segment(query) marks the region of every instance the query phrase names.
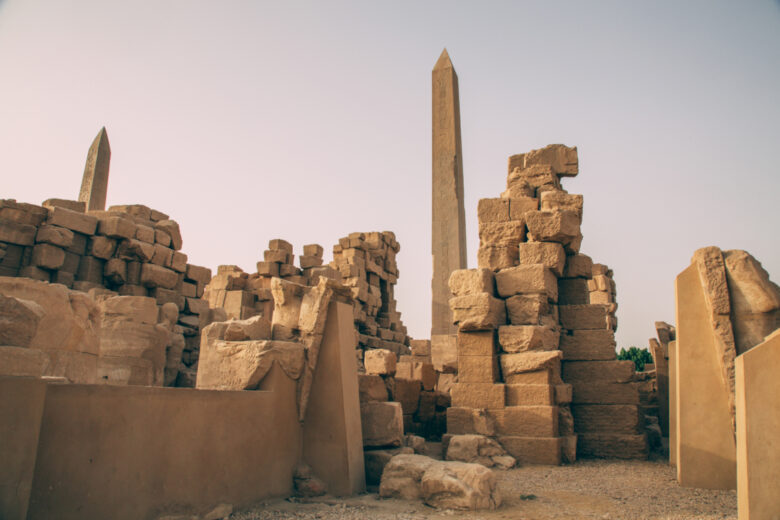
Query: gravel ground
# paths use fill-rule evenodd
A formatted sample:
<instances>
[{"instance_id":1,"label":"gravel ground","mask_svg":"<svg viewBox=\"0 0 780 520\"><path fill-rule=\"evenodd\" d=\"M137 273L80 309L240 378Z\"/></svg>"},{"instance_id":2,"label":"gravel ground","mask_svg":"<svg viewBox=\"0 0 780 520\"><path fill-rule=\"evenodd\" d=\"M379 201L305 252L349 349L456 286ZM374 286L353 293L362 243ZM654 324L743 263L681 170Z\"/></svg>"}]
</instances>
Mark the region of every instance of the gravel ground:
<instances>
[{"instance_id":1,"label":"gravel ground","mask_svg":"<svg viewBox=\"0 0 780 520\"><path fill-rule=\"evenodd\" d=\"M604 518L615 519L737 519L737 503L736 492L682 488L677 485L674 470L662 460L646 461L582 460L572 465L558 467L542 466L529 466L507 471L496 471L503 500L502 506L497 511L463 512L430 508L421 503L390 499L379 499L375 492L345 499L328 497L306 500L280 500L267 502L252 509L234 513L230 518L234 520L336 519L409 520L447 518L535 520Z\"/></svg>"}]
</instances>

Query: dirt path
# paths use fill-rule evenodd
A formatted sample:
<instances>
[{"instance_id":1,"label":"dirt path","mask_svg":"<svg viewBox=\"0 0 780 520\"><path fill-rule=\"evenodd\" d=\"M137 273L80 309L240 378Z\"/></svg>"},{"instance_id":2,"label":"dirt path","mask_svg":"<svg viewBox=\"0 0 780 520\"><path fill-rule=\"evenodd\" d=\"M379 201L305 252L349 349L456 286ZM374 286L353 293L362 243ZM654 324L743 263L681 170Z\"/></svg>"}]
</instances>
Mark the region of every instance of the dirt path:
<instances>
[{"instance_id":1,"label":"dirt path","mask_svg":"<svg viewBox=\"0 0 780 520\"><path fill-rule=\"evenodd\" d=\"M582 460L573 465L557 467L531 466L505 471L497 471L503 503L497 511L467 512L433 509L421 503L390 499L379 499L375 492L346 499L337 499L330 497L306 501L276 500L250 510L238 512L231 516L232 520L332 519L409 520L446 518L536 520L569 519L737 519L736 496L735 491L717 491L683 488L677 486L674 470L663 461Z\"/></svg>"}]
</instances>

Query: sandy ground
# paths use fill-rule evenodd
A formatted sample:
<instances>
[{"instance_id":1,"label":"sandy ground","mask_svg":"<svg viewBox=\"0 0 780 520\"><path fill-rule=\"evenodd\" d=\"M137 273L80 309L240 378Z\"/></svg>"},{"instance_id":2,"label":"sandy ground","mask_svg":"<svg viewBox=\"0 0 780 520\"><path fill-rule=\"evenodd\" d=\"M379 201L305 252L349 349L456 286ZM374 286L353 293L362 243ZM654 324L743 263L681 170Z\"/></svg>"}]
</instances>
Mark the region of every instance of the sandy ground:
<instances>
[{"instance_id":1,"label":"sandy ground","mask_svg":"<svg viewBox=\"0 0 780 520\"><path fill-rule=\"evenodd\" d=\"M407 520L446 518L535 520L562 519L737 519L737 503L736 492L682 488L677 485L674 470L663 460L647 461L583 460L572 465L559 467L531 466L505 471L497 471L503 503L497 511L466 512L433 509L421 503L392 499L380 499L375 492L345 499L327 497L305 500L286 500L270 501L249 510L236 512L230 518L234 520L311 519L333 520L338 519Z\"/></svg>"}]
</instances>

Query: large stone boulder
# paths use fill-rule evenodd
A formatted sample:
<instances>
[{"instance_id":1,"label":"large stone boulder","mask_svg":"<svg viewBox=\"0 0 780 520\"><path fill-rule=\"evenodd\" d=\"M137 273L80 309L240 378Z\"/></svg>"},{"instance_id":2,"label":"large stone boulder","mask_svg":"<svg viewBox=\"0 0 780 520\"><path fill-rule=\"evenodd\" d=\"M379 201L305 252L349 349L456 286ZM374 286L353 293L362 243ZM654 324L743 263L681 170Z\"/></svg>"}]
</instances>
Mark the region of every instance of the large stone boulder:
<instances>
[{"instance_id":1,"label":"large stone boulder","mask_svg":"<svg viewBox=\"0 0 780 520\"><path fill-rule=\"evenodd\" d=\"M516 465L516 460L506 452L502 446L495 440L482 435L470 434L464 435L454 435L450 440L447 446L446 460L453 461L457 461L480 464L486 467L497 467L503 469L509 469Z\"/></svg>"},{"instance_id":2,"label":"large stone boulder","mask_svg":"<svg viewBox=\"0 0 780 520\"><path fill-rule=\"evenodd\" d=\"M459 462L439 461L420 455L403 454L393 457L385 467L381 480L379 493L381 497L411 500L421 499L427 504L437 508L466 510L487 509L495 509L500 505L501 499L498 492L494 473L482 465Z\"/></svg>"}]
</instances>

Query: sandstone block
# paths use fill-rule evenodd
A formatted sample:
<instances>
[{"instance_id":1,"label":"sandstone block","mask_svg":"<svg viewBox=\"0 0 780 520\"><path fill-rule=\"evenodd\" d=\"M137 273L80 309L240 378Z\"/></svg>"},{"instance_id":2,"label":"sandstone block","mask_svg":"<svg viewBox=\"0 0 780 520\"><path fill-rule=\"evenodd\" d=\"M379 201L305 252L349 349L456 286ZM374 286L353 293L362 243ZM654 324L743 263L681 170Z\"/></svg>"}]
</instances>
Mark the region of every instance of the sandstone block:
<instances>
[{"instance_id":1,"label":"sandstone block","mask_svg":"<svg viewBox=\"0 0 780 520\"><path fill-rule=\"evenodd\" d=\"M150 264L142 264L141 273L141 284L148 288L161 287L167 289L174 289L178 282L178 276L176 272L166 268L154 264Z\"/></svg>"},{"instance_id":2,"label":"sandstone block","mask_svg":"<svg viewBox=\"0 0 780 520\"><path fill-rule=\"evenodd\" d=\"M178 223L171 220L163 220L155 223L155 229L163 231L169 235L171 239L172 248L179 251L182 247L182 239Z\"/></svg>"},{"instance_id":3,"label":"sandstone block","mask_svg":"<svg viewBox=\"0 0 780 520\"><path fill-rule=\"evenodd\" d=\"M110 238L103 236L92 236L89 241L89 245L88 254L92 256L106 260L112 258L113 255L116 249L117 242Z\"/></svg>"},{"instance_id":4,"label":"sandstone block","mask_svg":"<svg viewBox=\"0 0 780 520\"><path fill-rule=\"evenodd\" d=\"M431 355L431 340L411 340L410 345L411 351L413 356L417 356L422 357Z\"/></svg>"},{"instance_id":5,"label":"sandstone block","mask_svg":"<svg viewBox=\"0 0 780 520\"><path fill-rule=\"evenodd\" d=\"M187 255L178 251L174 251L171 258L170 265L166 266L179 273L185 273L187 266Z\"/></svg>"},{"instance_id":6,"label":"sandstone block","mask_svg":"<svg viewBox=\"0 0 780 520\"><path fill-rule=\"evenodd\" d=\"M513 375L520 374L527 372L533 372L549 370L554 373L558 373L562 354L560 351L549 351L545 352L525 352L500 355L500 361L502 373L505 380L508 384ZM513 383L520 383L520 381L511 381Z\"/></svg>"},{"instance_id":7,"label":"sandstone block","mask_svg":"<svg viewBox=\"0 0 780 520\"><path fill-rule=\"evenodd\" d=\"M469 407L463 407L451 406L446 410L447 432L454 435L465 434L477 434L491 436L495 435L495 420L483 409L476 409Z\"/></svg>"},{"instance_id":8,"label":"sandstone block","mask_svg":"<svg viewBox=\"0 0 780 520\"><path fill-rule=\"evenodd\" d=\"M563 246L554 242L527 242L519 244L519 261L520 265L528 265L541 264L552 271L556 277L561 277L563 273L566 257Z\"/></svg>"},{"instance_id":9,"label":"sandstone block","mask_svg":"<svg viewBox=\"0 0 780 520\"><path fill-rule=\"evenodd\" d=\"M457 335L432 335L431 340L431 359L436 371L442 373L455 373L457 370Z\"/></svg>"},{"instance_id":10,"label":"sandstone block","mask_svg":"<svg viewBox=\"0 0 780 520\"><path fill-rule=\"evenodd\" d=\"M489 269L493 271L514 266L518 264L518 250L516 246L495 247L479 245L478 254L478 267Z\"/></svg>"},{"instance_id":11,"label":"sandstone block","mask_svg":"<svg viewBox=\"0 0 780 520\"><path fill-rule=\"evenodd\" d=\"M575 254L571 255L568 255L566 259L566 265L564 271L563 276L567 278L574 278L578 277L585 278L591 278L592 276L593 263L591 258L587 255L581 254Z\"/></svg>"},{"instance_id":12,"label":"sandstone block","mask_svg":"<svg viewBox=\"0 0 780 520\"><path fill-rule=\"evenodd\" d=\"M517 166L510 170L507 180L508 191L513 189L515 185L519 184L524 188L527 186L533 189L532 195L538 195L541 187L548 187L554 189L560 189L560 181L558 176L554 173L549 165L533 165L527 167ZM510 169L512 165L512 161L510 157Z\"/></svg>"},{"instance_id":13,"label":"sandstone block","mask_svg":"<svg viewBox=\"0 0 780 520\"><path fill-rule=\"evenodd\" d=\"M68 248L73 244L73 240L74 234L71 230L57 226L49 225L44 225L37 229L36 242L50 244L57 247Z\"/></svg>"},{"instance_id":14,"label":"sandstone block","mask_svg":"<svg viewBox=\"0 0 780 520\"><path fill-rule=\"evenodd\" d=\"M105 261L91 256L83 256L80 261L76 279L80 281L102 286L103 282L103 274Z\"/></svg>"},{"instance_id":15,"label":"sandstone block","mask_svg":"<svg viewBox=\"0 0 780 520\"><path fill-rule=\"evenodd\" d=\"M524 154L524 163L525 167L536 165L541 165L550 166L552 170L556 175L565 176L576 176L578 172L578 162L577 147L568 147L562 144L551 144L543 148L531 151Z\"/></svg>"},{"instance_id":16,"label":"sandstone block","mask_svg":"<svg viewBox=\"0 0 780 520\"><path fill-rule=\"evenodd\" d=\"M104 214L99 217L97 232L98 234L107 236L111 238L122 239L135 239L136 235L137 227L132 219L118 216Z\"/></svg>"},{"instance_id":17,"label":"sandstone block","mask_svg":"<svg viewBox=\"0 0 780 520\"><path fill-rule=\"evenodd\" d=\"M600 433L586 433L578 434L577 451L580 457L595 457L629 459L646 459L648 455L648 447L647 436L644 434L634 434Z\"/></svg>"},{"instance_id":18,"label":"sandstone block","mask_svg":"<svg viewBox=\"0 0 780 520\"><path fill-rule=\"evenodd\" d=\"M504 407L505 403L505 390L503 384L480 383L465 383L457 382L451 390L452 406L461 407L492 409L500 409Z\"/></svg>"},{"instance_id":19,"label":"sandstone block","mask_svg":"<svg viewBox=\"0 0 780 520\"><path fill-rule=\"evenodd\" d=\"M196 282L200 284L208 284L212 277L211 269L191 264L187 264L185 278Z\"/></svg>"},{"instance_id":20,"label":"sandstone block","mask_svg":"<svg viewBox=\"0 0 780 520\"><path fill-rule=\"evenodd\" d=\"M109 285L114 286L119 286L124 284L127 279L127 266L126 262L118 258L109 259L104 266L104 278Z\"/></svg>"},{"instance_id":21,"label":"sandstone block","mask_svg":"<svg viewBox=\"0 0 780 520\"><path fill-rule=\"evenodd\" d=\"M506 298L519 294L546 294L549 301L553 302L557 301L557 280L554 274L542 264L534 265L522 265L501 270L495 275L497 291L500 296Z\"/></svg>"},{"instance_id":22,"label":"sandstone block","mask_svg":"<svg viewBox=\"0 0 780 520\"><path fill-rule=\"evenodd\" d=\"M62 227L87 235L94 235L99 221L95 217L82 213L73 211L59 206L49 208L48 220L48 224Z\"/></svg>"},{"instance_id":23,"label":"sandstone block","mask_svg":"<svg viewBox=\"0 0 780 520\"><path fill-rule=\"evenodd\" d=\"M400 403L404 414L414 414L418 408L420 400L420 394L422 389L420 381L411 380L396 378L394 386L392 390L392 395L393 401Z\"/></svg>"},{"instance_id":24,"label":"sandstone block","mask_svg":"<svg viewBox=\"0 0 780 520\"><path fill-rule=\"evenodd\" d=\"M562 334L560 340L560 348L563 353L563 359L568 361L583 360L615 360L616 356L615 349L616 345L613 331L608 329L601 330L575 330L568 334Z\"/></svg>"},{"instance_id":25,"label":"sandstone block","mask_svg":"<svg viewBox=\"0 0 780 520\"><path fill-rule=\"evenodd\" d=\"M63 264L65 260L65 250L47 243L40 243L33 247L31 260L32 264L43 269L54 270L60 268Z\"/></svg>"},{"instance_id":26,"label":"sandstone block","mask_svg":"<svg viewBox=\"0 0 780 520\"><path fill-rule=\"evenodd\" d=\"M257 388L274 363L278 363L284 372L293 379L300 377L305 362L303 345L299 343L280 341L258 340L237 342L221 340L210 337L209 328L214 327L212 334L220 330L225 330L227 326L217 323L207 327L202 337L197 378L197 388L221 390L251 390Z\"/></svg>"},{"instance_id":27,"label":"sandstone block","mask_svg":"<svg viewBox=\"0 0 780 520\"><path fill-rule=\"evenodd\" d=\"M556 404L555 395L555 386L544 384L506 384L506 404L508 407L515 406L552 406Z\"/></svg>"},{"instance_id":28,"label":"sandstone block","mask_svg":"<svg viewBox=\"0 0 780 520\"><path fill-rule=\"evenodd\" d=\"M456 270L451 273L449 280L449 288L454 296L460 296L484 293L494 295L494 279L493 270L482 268L480 269L466 269Z\"/></svg>"},{"instance_id":29,"label":"sandstone block","mask_svg":"<svg viewBox=\"0 0 780 520\"><path fill-rule=\"evenodd\" d=\"M401 404L396 402L365 402L360 405L363 440L364 446L400 446L403 436L403 415Z\"/></svg>"},{"instance_id":30,"label":"sandstone block","mask_svg":"<svg viewBox=\"0 0 780 520\"><path fill-rule=\"evenodd\" d=\"M482 293L454 297L448 301L453 314L453 322L458 325L460 331L473 331L494 329L506 322L506 316L505 305L503 301L494 297L487 293Z\"/></svg>"},{"instance_id":31,"label":"sandstone block","mask_svg":"<svg viewBox=\"0 0 780 520\"><path fill-rule=\"evenodd\" d=\"M528 437L558 437L558 406L508 406L501 410L493 410L488 412L495 417L496 430L498 435L510 435Z\"/></svg>"},{"instance_id":32,"label":"sandstone block","mask_svg":"<svg viewBox=\"0 0 780 520\"><path fill-rule=\"evenodd\" d=\"M559 306L559 311L560 321L563 328L573 330L597 330L609 328L608 315L608 307L604 305L590 304L585 305L563 305Z\"/></svg>"},{"instance_id":33,"label":"sandstone block","mask_svg":"<svg viewBox=\"0 0 780 520\"><path fill-rule=\"evenodd\" d=\"M273 239L269 241L268 249L276 251L284 251L291 255L293 254L293 248L292 244L285 240L281 239Z\"/></svg>"},{"instance_id":34,"label":"sandstone block","mask_svg":"<svg viewBox=\"0 0 780 520\"><path fill-rule=\"evenodd\" d=\"M131 239L127 240L122 240L117 247L116 256L126 260L136 260L142 262L150 262L154 254L154 245L139 241L135 239Z\"/></svg>"},{"instance_id":35,"label":"sandstone block","mask_svg":"<svg viewBox=\"0 0 780 520\"><path fill-rule=\"evenodd\" d=\"M501 198L492 198L488 199L480 199L478 203L478 220L480 223L487 222L506 222L510 220L509 211L510 206L509 199Z\"/></svg>"},{"instance_id":36,"label":"sandstone block","mask_svg":"<svg viewBox=\"0 0 780 520\"><path fill-rule=\"evenodd\" d=\"M137 225L136 234L134 238L142 242L153 244L155 243L155 230L152 226L140 225Z\"/></svg>"},{"instance_id":37,"label":"sandstone block","mask_svg":"<svg viewBox=\"0 0 780 520\"><path fill-rule=\"evenodd\" d=\"M505 377L504 378L506 384L519 384L523 385L530 384L556 385L561 383L560 372L559 366L554 368L511 374Z\"/></svg>"},{"instance_id":38,"label":"sandstone block","mask_svg":"<svg viewBox=\"0 0 780 520\"><path fill-rule=\"evenodd\" d=\"M309 256L321 258L323 257L323 247L318 244L309 244L303 246L304 255Z\"/></svg>"},{"instance_id":39,"label":"sandstone block","mask_svg":"<svg viewBox=\"0 0 780 520\"><path fill-rule=\"evenodd\" d=\"M504 435L497 438L498 442L503 446L508 453L512 456L521 464L560 465L562 460L562 442L560 437L536 437L510 436Z\"/></svg>"},{"instance_id":40,"label":"sandstone block","mask_svg":"<svg viewBox=\"0 0 780 520\"><path fill-rule=\"evenodd\" d=\"M497 357L493 355L484 356L472 355L470 356L458 355L458 380L462 383L494 383L500 379Z\"/></svg>"},{"instance_id":41,"label":"sandstone block","mask_svg":"<svg viewBox=\"0 0 780 520\"><path fill-rule=\"evenodd\" d=\"M37 302L13 297L7 297L0 294L0 345L20 347L29 347L37 332L38 324L47 312Z\"/></svg>"},{"instance_id":42,"label":"sandstone block","mask_svg":"<svg viewBox=\"0 0 780 520\"><path fill-rule=\"evenodd\" d=\"M596 381L576 381L573 385L572 402L578 404L619 404L638 405L640 402L639 383L616 383Z\"/></svg>"},{"instance_id":43,"label":"sandstone block","mask_svg":"<svg viewBox=\"0 0 780 520\"><path fill-rule=\"evenodd\" d=\"M35 226L25 224L21 224L5 219L0 219L0 241L24 246L30 246L34 244L37 231Z\"/></svg>"},{"instance_id":44,"label":"sandstone block","mask_svg":"<svg viewBox=\"0 0 780 520\"><path fill-rule=\"evenodd\" d=\"M560 211L538 211L525 213L526 223L530 240L541 242L558 242L566 245L577 239L580 235L580 223L579 218L576 213L569 211L564 210Z\"/></svg>"},{"instance_id":45,"label":"sandstone block","mask_svg":"<svg viewBox=\"0 0 780 520\"><path fill-rule=\"evenodd\" d=\"M625 383L631 381L633 377L635 368L633 361L625 360L627 361L566 361L562 363L562 378L568 383L576 383L581 381Z\"/></svg>"},{"instance_id":46,"label":"sandstone block","mask_svg":"<svg viewBox=\"0 0 780 520\"><path fill-rule=\"evenodd\" d=\"M97 358L97 378L100 383L115 385L130 385L153 386L155 378L155 370L154 363L148 359L132 357L108 357L102 356Z\"/></svg>"},{"instance_id":47,"label":"sandstone block","mask_svg":"<svg viewBox=\"0 0 780 520\"><path fill-rule=\"evenodd\" d=\"M154 299L145 297L121 296L117 296L103 300L100 304L101 321L104 326L114 322L127 322L154 325L158 323L158 309Z\"/></svg>"},{"instance_id":48,"label":"sandstone block","mask_svg":"<svg viewBox=\"0 0 780 520\"><path fill-rule=\"evenodd\" d=\"M527 295L516 295L511 297L506 300L507 316L509 322L513 325L537 325L541 323L543 317L550 313L550 308L546 294L529 294Z\"/></svg>"},{"instance_id":49,"label":"sandstone block","mask_svg":"<svg viewBox=\"0 0 780 520\"><path fill-rule=\"evenodd\" d=\"M498 330L498 340L503 351L510 353L532 351L558 351L560 335L558 331L547 326L533 325L512 325L510 326L501 326Z\"/></svg>"},{"instance_id":50,"label":"sandstone block","mask_svg":"<svg viewBox=\"0 0 780 520\"><path fill-rule=\"evenodd\" d=\"M562 278L558 280L558 301L559 305L581 305L595 303L591 301L592 295L588 288L588 281L583 278Z\"/></svg>"},{"instance_id":51,"label":"sandstone block","mask_svg":"<svg viewBox=\"0 0 780 520\"><path fill-rule=\"evenodd\" d=\"M396 354L387 349L371 349L364 352L364 363L367 374L380 375L393 375L396 370Z\"/></svg>"},{"instance_id":52,"label":"sandstone block","mask_svg":"<svg viewBox=\"0 0 780 520\"><path fill-rule=\"evenodd\" d=\"M492 331L483 331L479 332L460 332L457 336L457 346L458 356L494 356L496 352L495 343L495 333Z\"/></svg>"},{"instance_id":53,"label":"sandstone block","mask_svg":"<svg viewBox=\"0 0 780 520\"><path fill-rule=\"evenodd\" d=\"M151 262L154 264L163 267L170 267L173 254L174 251L171 249L163 246L159 244L154 244L153 255L152 253Z\"/></svg>"},{"instance_id":54,"label":"sandstone block","mask_svg":"<svg viewBox=\"0 0 780 520\"><path fill-rule=\"evenodd\" d=\"M422 383L424 390L429 391L434 389L436 382L436 373L433 367L432 363L412 359L410 356L401 356L401 360L396 364L396 378L400 378L418 381Z\"/></svg>"},{"instance_id":55,"label":"sandstone block","mask_svg":"<svg viewBox=\"0 0 780 520\"><path fill-rule=\"evenodd\" d=\"M61 270L52 273L51 283L61 284L69 288L72 287L75 280L75 275L69 272Z\"/></svg>"},{"instance_id":56,"label":"sandstone block","mask_svg":"<svg viewBox=\"0 0 780 520\"><path fill-rule=\"evenodd\" d=\"M504 222L480 222L479 229L480 247L516 247L525 240L526 234L526 223L522 220L515 220Z\"/></svg>"},{"instance_id":57,"label":"sandstone block","mask_svg":"<svg viewBox=\"0 0 780 520\"><path fill-rule=\"evenodd\" d=\"M161 229L155 229L155 238L154 242L162 245L165 247L169 247L172 242L171 236L165 231Z\"/></svg>"},{"instance_id":58,"label":"sandstone block","mask_svg":"<svg viewBox=\"0 0 780 520\"><path fill-rule=\"evenodd\" d=\"M575 404L570 407L575 420L575 432L580 433L590 433L599 432L633 434L637 434L644 430L644 417L640 414L638 405L623 405L619 404L609 405Z\"/></svg>"},{"instance_id":59,"label":"sandstone block","mask_svg":"<svg viewBox=\"0 0 780 520\"><path fill-rule=\"evenodd\" d=\"M529 211L535 211L539 209L539 199L533 197L533 190L530 191L531 196L509 197L509 214L510 220L519 221L524 221L524 214Z\"/></svg>"},{"instance_id":60,"label":"sandstone block","mask_svg":"<svg viewBox=\"0 0 780 520\"><path fill-rule=\"evenodd\" d=\"M132 205L113 205L108 208L108 212L119 212L128 214L139 219L148 221L152 220L152 209L146 206L139 204Z\"/></svg>"},{"instance_id":61,"label":"sandstone block","mask_svg":"<svg viewBox=\"0 0 780 520\"><path fill-rule=\"evenodd\" d=\"M377 401L383 402L388 400L388 393L384 381L380 375L358 374L358 382L360 402Z\"/></svg>"},{"instance_id":62,"label":"sandstone block","mask_svg":"<svg viewBox=\"0 0 780 520\"><path fill-rule=\"evenodd\" d=\"M509 456L503 448L493 439L482 435L472 434L464 434L460 435L453 435L449 441L446 448L446 460L479 464L488 467L498 467L502 469L509 469L515 465L515 461L513 457Z\"/></svg>"},{"instance_id":63,"label":"sandstone block","mask_svg":"<svg viewBox=\"0 0 780 520\"><path fill-rule=\"evenodd\" d=\"M86 203L82 201L69 200L65 199L52 198L44 201L41 205L45 208L51 208L59 206L69 210L81 213L85 213L86 209Z\"/></svg>"},{"instance_id":64,"label":"sandstone block","mask_svg":"<svg viewBox=\"0 0 780 520\"><path fill-rule=\"evenodd\" d=\"M48 354L42 350L26 348L19 346L4 346L0 345L0 376L12 376L19 377L23 376L32 377L41 377L46 374L50 361Z\"/></svg>"},{"instance_id":65,"label":"sandstone block","mask_svg":"<svg viewBox=\"0 0 780 520\"><path fill-rule=\"evenodd\" d=\"M540 209L543 211L567 210L576 213L581 222L583 211L583 196L576 194L569 194L562 191L546 191L540 195Z\"/></svg>"},{"instance_id":66,"label":"sandstone block","mask_svg":"<svg viewBox=\"0 0 780 520\"><path fill-rule=\"evenodd\" d=\"M520 179L510 184L507 188L501 195L502 198L514 199L533 198L536 190L528 183ZM511 210L512 209L510 204L510 219L512 215Z\"/></svg>"}]
</instances>

